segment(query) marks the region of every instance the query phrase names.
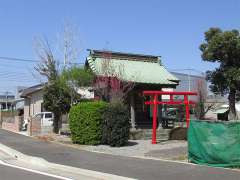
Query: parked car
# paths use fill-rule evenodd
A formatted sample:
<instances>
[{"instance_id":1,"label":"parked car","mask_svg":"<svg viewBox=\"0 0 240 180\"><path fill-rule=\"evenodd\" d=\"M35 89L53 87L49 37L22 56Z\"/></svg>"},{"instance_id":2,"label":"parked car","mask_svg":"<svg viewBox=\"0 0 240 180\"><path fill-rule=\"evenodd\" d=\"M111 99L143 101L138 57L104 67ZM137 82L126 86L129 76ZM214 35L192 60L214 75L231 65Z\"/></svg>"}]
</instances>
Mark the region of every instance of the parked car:
<instances>
[{"instance_id":1,"label":"parked car","mask_svg":"<svg viewBox=\"0 0 240 180\"><path fill-rule=\"evenodd\" d=\"M41 125L44 126L52 126L53 124L53 119L54 117L52 112L39 112L41 113L37 113L32 117L40 120L41 120Z\"/></svg>"},{"instance_id":2,"label":"parked car","mask_svg":"<svg viewBox=\"0 0 240 180\"><path fill-rule=\"evenodd\" d=\"M52 112L39 112L41 113L37 113L31 118L35 118L33 119L41 121L41 125L44 126L52 126L53 124L53 122L54 116ZM28 122L29 124L28 120L24 120L22 127L22 130L27 130Z\"/></svg>"}]
</instances>

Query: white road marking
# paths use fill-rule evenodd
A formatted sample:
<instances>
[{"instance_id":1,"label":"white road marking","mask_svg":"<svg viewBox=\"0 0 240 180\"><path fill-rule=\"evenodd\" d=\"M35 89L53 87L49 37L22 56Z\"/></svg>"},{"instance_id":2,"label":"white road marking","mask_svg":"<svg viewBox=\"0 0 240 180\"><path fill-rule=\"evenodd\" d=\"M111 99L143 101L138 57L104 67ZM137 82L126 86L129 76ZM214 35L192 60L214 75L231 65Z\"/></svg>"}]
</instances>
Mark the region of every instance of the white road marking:
<instances>
[{"instance_id":1,"label":"white road marking","mask_svg":"<svg viewBox=\"0 0 240 180\"><path fill-rule=\"evenodd\" d=\"M0 164L6 166L14 168L19 169L30 172L38 174L47 176L60 179L65 180L75 180L70 178L69 178L56 175L47 173L46 172L42 172L37 170L30 169L22 167L9 164L4 162L0 160Z\"/></svg>"}]
</instances>

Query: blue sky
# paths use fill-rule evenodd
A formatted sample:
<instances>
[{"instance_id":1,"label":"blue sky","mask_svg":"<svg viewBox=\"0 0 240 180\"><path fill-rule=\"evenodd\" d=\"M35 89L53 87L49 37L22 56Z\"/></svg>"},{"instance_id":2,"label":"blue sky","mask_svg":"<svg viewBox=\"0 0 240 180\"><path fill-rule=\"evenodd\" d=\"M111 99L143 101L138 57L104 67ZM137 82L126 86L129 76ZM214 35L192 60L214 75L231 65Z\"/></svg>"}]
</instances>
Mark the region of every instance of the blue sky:
<instances>
[{"instance_id":1,"label":"blue sky","mask_svg":"<svg viewBox=\"0 0 240 180\"><path fill-rule=\"evenodd\" d=\"M181 69L192 68L202 72L214 68L216 64L203 62L200 56L199 46L203 41L205 31L212 27L219 27L225 30L234 28L239 30L240 20L240 2L236 0L221 1L219 0L183 0L179 1L167 0L137 0L123 0L119 1L107 0L48 0L0 0L0 56L5 56L28 59L37 59L33 46L33 39L37 36L46 36L54 47L56 42L56 38L66 20L78 27L82 49L92 48L95 49L101 49L106 48L110 50L137 53L157 55L162 56L163 64L169 69ZM22 85L26 86L34 84L40 81L32 77L34 63L12 62L4 60L0 60L0 94L7 90L12 91L18 85ZM87 52L83 50L78 62L84 62Z\"/></svg>"}]
</instances>

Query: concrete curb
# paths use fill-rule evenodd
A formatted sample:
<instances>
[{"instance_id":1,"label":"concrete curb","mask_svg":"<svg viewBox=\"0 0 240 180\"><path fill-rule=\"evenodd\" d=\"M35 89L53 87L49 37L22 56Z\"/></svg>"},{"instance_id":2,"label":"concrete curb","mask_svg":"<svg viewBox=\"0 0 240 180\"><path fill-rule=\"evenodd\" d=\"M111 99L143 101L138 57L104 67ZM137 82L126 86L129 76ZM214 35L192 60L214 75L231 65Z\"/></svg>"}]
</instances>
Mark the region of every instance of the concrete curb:
<instances>
[{"instance_id":1,"label":"concrete curb","mask_svg":"<svg viewBox=\"0 0 240 180\"><path fill-rule=\"evenodd\" d=\"M7 146L0 143L0 149L7 154L12 157L18 159L16 160L24 161L28 161L26 162L33 164L31 165L36 165L45 167L45 164L49 162L45 160L46 159L30 156L26 155Z\"/></svg>"},{"instance_id":2,"label":"concrete curb","mask_svg":"<svg viewBox=\"0 0 240 180\"><path fill-rule=\"evenodd\" d=\"M26 155L7 146L0 143L0 150L7 154L17 161L21 162L24 166L25 162L28 166L31 165L37 168L31 168L34 169L41 169L42 172L44 168L45 169L52 174L55 172L58 172L57 176L58 175L65 176L69 176L74 179L80 176L86 176L90 178L102 180L104 179L109 180L116 180L114 179L121 180L134 180L136 179L116 175L105 173L79 168L68 166L57 164L51 163L42 158L35 157ZM2 159L2 161L11 165L14 164L12 160L6 159Z\"/></svg>"}]
</instances>

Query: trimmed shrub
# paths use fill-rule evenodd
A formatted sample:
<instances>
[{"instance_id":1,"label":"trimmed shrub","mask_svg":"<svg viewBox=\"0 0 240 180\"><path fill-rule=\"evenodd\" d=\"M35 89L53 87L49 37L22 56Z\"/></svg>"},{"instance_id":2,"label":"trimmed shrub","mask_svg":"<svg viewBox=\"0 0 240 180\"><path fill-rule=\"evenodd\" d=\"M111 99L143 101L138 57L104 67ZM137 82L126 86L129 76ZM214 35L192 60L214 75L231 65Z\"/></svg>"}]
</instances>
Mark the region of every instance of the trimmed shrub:
<instances>
[{"instance_id":1,"label":"trimmed shrub","mask_svg":"<svg viewBox=\"0 0 240 180\"><path fill-rule=\"evenodd\" d=\"M105 110L103 114L103 119L104 119L103 123L102 142L103 144L107 144L111 146L117 146L115 147L123 146L126 144L129 138L130 124L130 117L128 109L124 104L120 103L111 103Z\"/></svg>"},{"instance_id":2,"label":"trimmed shrub","mask_svg":"<svg viewBox=\"0 0 240 180\"><path fill-rule=\"evenodd\" d=\"M81 144L96 145L101 143L102 135L102 123L103 121L102 116L103 110L107 107L107 103L106 103L100 101L96 102L82 102L74 106L70 109L69 118L70 121L69 124L70 129L71 133L72 142L75 143Z\"/></svg>"}]
</instances>

